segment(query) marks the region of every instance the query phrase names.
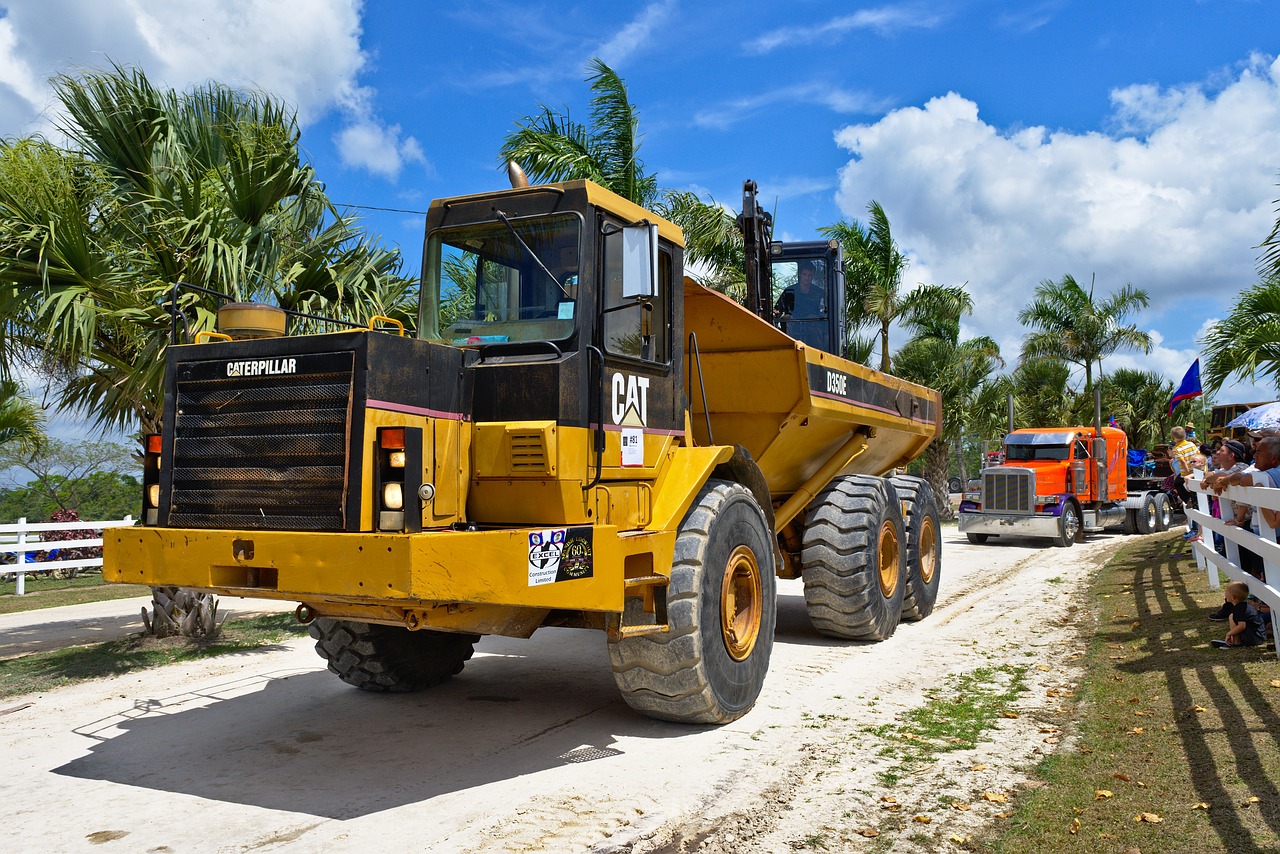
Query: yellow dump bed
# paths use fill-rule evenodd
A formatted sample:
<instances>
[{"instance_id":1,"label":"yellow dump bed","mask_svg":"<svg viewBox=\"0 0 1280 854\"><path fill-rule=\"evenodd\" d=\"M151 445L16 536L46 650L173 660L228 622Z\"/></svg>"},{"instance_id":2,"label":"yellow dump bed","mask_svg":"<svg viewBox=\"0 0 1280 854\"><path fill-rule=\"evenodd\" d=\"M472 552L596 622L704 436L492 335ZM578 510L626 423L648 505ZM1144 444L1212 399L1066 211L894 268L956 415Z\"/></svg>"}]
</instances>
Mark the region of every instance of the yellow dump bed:
<instances>
[{"instance_id":1,"label":"yellow dump bed","mask_svg":"<svg viewBox=\"0 0 1280 854\"><path fill-rule=\"evenodd\" d=\"M775 499L788 496L808 479L862 427L874 430L865 451L840 472L883 475L917 457L940 432L940 393L818 350L797 341L723 295L685 279L685 327L697 343L688 353L691 418L696 442L743 445L759 465ZM705 387L705 410L701 385Z\"/></svg>"}]
</instances>

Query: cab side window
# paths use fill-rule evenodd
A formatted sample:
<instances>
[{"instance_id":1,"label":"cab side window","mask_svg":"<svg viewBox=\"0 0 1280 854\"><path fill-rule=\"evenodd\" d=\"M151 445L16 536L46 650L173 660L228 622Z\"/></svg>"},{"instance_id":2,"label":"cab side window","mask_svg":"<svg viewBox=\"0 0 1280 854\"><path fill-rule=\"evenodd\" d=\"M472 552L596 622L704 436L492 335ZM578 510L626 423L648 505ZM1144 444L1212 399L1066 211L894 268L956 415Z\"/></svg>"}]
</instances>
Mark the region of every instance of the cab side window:
<instances>
[{"instance_id":1,"label":"cab side window","mask_svg":"<svg viewBox=\"0 0 1280 854\"><path fill-rule=\"evenodd\" d=\"M669 318L673 263L670 251L660 245L658 256L658 292L653 300L645 302L622 298L622 233L615 232L605 236L603 259L603 342L606 353L662 364L670 362Z\"/></svg>"}]
</instances>

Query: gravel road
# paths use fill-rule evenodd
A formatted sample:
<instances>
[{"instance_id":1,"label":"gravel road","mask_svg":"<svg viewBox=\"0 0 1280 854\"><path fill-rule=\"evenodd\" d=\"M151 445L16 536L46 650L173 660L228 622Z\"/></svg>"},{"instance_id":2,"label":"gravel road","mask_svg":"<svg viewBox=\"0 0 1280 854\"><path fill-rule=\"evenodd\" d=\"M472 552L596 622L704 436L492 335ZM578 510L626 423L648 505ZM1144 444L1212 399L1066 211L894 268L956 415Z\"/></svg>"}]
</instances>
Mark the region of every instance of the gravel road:
<instances>
[{"instance_id":1,"label":"gravel road","mask_svg":"<svg viewBox=\"0 0 1280 854\"><path fill-rule=\"evenodd\" d=\"M348 688L327 672L308 640L187 665L176 665L0 702L0 796L6 805L6 850L131 852L360 851L770 852L825 845L828 850L947 850L1009 807L984 795L1016 792L1040 754L1070 746L1070 733L1061 729L1070 708L1087 615L1081 608L1086 578L1129 538L1107 534L1065 550L1026 540L971 546L945 527L942 589L935 614L878 644L833 642L808 626L800 582L780 582L779 626L770 674L754 711L724 727L690 727L648 720L630 711L617 695L602 634L568 629L542 629L530 641L484 638L463 674L438 689L415 695L376 696ZM925 702L924 692L957 674L1004 664L1025 668L1028 688L986 744L948 754L887 788L876 774L892 764L892 744L868 731ZM950 797L971 809L947 807Z\"/></svg>"}]
</instances>

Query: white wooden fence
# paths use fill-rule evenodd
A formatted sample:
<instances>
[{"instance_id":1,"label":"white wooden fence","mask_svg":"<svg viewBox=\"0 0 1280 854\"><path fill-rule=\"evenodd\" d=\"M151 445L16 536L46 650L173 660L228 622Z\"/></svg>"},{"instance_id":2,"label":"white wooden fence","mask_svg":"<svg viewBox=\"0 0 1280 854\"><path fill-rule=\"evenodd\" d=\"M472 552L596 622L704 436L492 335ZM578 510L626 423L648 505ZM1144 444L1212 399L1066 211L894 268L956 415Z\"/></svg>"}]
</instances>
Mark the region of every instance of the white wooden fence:
<instances>
[{"instance_id":1,"label":"white wooden fence","mask_svg":"<svg viewBox=\"0 0 1280 854\"><path fill-rule=\"evenodd\" d=\"M1219 570L1232 580L1247 584L1251 594L1271 607L1272 628L1280 639L1280 588L1280 545L1277 541L1276 530L1269 526L1260 511L1261 507L1280 512L1280 489L1260 487L1228 487L1219 497L1221 519L1211 517L1209 500L1213 493L1204 491L1198 478L1186 480L1187 488L1197 493L1197 509L1187 507L1187 517L1199 523L1203 539L1193 543L1193 552L1199 567L1207 572L1210 589L1219 588ZM1247 504L1254 508L1254 517L1259 526L1260 535L1255 535L1250 528L1226 525L1224 521L1234 518L1235 504ZM1264 580L1260 580L1241 569L1240 550L1241 546L1261 557L1264 567ZM1226 557L1215 551L1211 531L1220 534L1225 538Z\"/></svg>"},{"instance_id":2,"label":"white wooden fence","mask_svg":"<svg viewBox=\"0 0 1280 854\"><path fill-rule=\"evenodd\" d=\"M58 569L101 567L103 562L101 557L87 559L30 561L28 555L35 552L102 546L101 530L112 527L132 526L136 523L132 516L127 516L122 520L98 521L79 521L55 523L28 523L23 517L16 524L0 525L0 554L13 554L17 557L14 565L0 566L0 573L16 573L16 595L25 594L25 575L29 572L40 572ZM71 540L43 541L40 535L45 532L62 530L92 530L100 533L96 538Z\"/></svg>"}]
</instances>

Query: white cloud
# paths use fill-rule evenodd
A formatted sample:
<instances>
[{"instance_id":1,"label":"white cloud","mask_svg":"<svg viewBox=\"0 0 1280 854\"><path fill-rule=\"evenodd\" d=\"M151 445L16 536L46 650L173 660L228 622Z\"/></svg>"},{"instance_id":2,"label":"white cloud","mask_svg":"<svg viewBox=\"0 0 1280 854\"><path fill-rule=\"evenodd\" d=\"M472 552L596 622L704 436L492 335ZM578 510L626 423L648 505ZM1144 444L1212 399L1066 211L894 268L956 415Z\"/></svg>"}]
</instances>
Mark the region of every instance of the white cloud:
<instances>
[{"instance_id":1,"label":"white cloud","mask_svg":"<svg viewBox=\"0 0 1280 854\"><path fill-rule=\"evenodd\" d=\"M402 168L408 163L426 164L426 159L420 145L413 136L400 138L401 129L399 125L386 126L374 121L365 120L352 123L336 134L335 139L343 164L351 167L362 168L392 181L397 179Z\"/></svg>"},{"instance_id":2,"label":"white cloud","mask_svg":"<svg viewBox=\"0 0 1280 854\"><path fill-rule=\"evenodd\" d=\"M883 37L891 36L908 29L930 29L942 22L943 16L918 3L859 10L852 14L834 18L819 24L781 28L764 34L746 44L748 53L763 54L784 46L803 45L823 41L833 42L850 32L858 30L870 30Z\"/></svg>"},{"instance_id":3,"label":"white cloud","mask_svg":"<svg viewBox=\"0 0 1280 854\"><path fill-rule=\"evenodd\" d=\"M794 105L800 103L822 105L836 113L869 113L884 109L884 102L865 93L854 92L817 81L772 89L753 96L736 99L695 113L693 120L696 126L718 129L725 129L739 122L746 120L775 104Z\"/></svg>"},{"instance_id":4,"label":"white cloud","mask_svg":"<svg viewBox=\"0 0 1280 854\"><path fill-rule=\"evenodd\" d=\"M167 0L43 0L38 4L10 4L0 22L0 136L47 132L57 123L48 80L56 74L109 66L111 62L143 69L154 83L180 89L212 80L234 86L255 87L276 95L295 107L304 126L335 111L351 125L336 136L352 145L341 152L344 161L394 181L405 162L426 162L420 144L412 138L399 139L399 128L384 126L376 116L376 92L358 83L368 59L360 44L363 0L308 0L304 13L292 0L193 0L177 3Z\"/></svg>"},{"instance_id":5,"label":"white cloud","mask_svg":"<svg viewBox=\"0 0 1280 854\"><path fill-rule=\"evenodd\" d=\"M615 67L646 44L651 38L655 29L666 21L675 8L675 0L662 0L649 5L635 18L610 39L596 50L595 55L611 67Z\"/></svg>"},{"instance_id":6,"label":"white cloud","mask_svg":"<svg viewBox=\"0 0 1280 854\"><path fill-rule=\"evenodd\" d=\"M1153 305L1137 320L1142 327L1159 322L1176 348L1158 367L1176 382L1185 371L1199 318L1180 315L1179 300L1198 296L1226 308L1237 293L1254 281L1255 246L1271 228L1280 142L1280 61L1254 56L1219 91L1209 94L1194 86L1163 91L1135 86L1113 92L1116 123L1145 130L1143 137L1051 131L1039 126L1006 132L981 120L977 104L951 92L922 106L894 110L875 123L850 126L836 133L837 142L854 155L842 172L837 200L844 214L865 221L868 200L879 200L890 217L896 240L916 258L907 280L955 284L967 281L977 307L968 322L979 333L993 336L1016 357L1022 333L1016 316L1039 282L1069 273L1084 282L1094 273L1102 294L1129 282L1149 292ZM1151 366L1161 361L1155 357L1134 362Z\"/></svg>"}]
</instances>

